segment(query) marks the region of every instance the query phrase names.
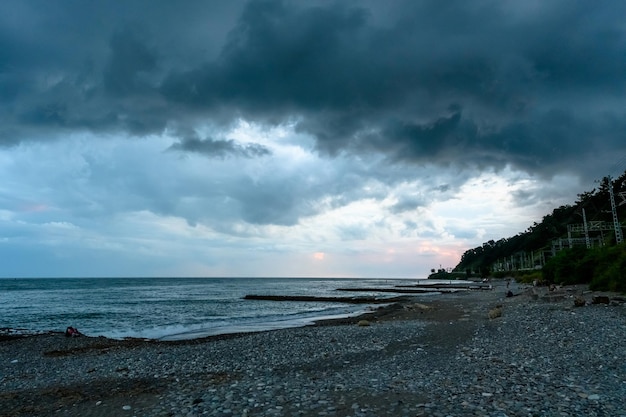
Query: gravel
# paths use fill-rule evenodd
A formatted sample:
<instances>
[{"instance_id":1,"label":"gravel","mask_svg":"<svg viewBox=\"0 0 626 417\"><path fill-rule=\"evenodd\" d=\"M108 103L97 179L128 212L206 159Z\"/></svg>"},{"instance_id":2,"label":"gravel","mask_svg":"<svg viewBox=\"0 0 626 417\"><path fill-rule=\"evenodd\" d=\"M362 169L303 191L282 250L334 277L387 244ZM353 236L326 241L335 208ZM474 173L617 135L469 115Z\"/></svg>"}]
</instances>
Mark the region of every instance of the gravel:
<instances>
[{"instance_id":1,"label":"gravel","mask_svg":"<svg viewBox=\"0 0 626 417\"><path fill-rule=\"evenodd\" d=\"M556 302L536 301L529 290L519 297L503 298L504 289L497 286L494 291L444 296L436 301L418 301L431 307L405 308L398 317L371 317L369 327L352 324L318 326L184 342L113 341L101 338L66 338L58 333L0 341L0 416L119 416L514 416L626 416L626 309L623 303L573 308L573 289ZM503 315L490 321L487 312L501 303Z\"/></svg>"}]
</instances>

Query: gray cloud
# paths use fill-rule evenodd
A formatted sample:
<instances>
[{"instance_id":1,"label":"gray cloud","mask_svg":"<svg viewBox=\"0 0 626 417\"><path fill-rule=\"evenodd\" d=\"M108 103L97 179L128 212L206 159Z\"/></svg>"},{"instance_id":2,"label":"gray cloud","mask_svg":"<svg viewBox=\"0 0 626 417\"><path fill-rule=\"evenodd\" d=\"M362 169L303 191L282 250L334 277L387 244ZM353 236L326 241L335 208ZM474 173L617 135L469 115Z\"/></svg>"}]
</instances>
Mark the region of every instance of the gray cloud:
<instances>
[{"instance_id":1,"label":"gray cloud","mask_svg":"<svg viewBox=\"0 0 626 417\"><path fill-rule=\"evenodd\" d=\"M297 132L311 134L321 155L380 153L391 163L431 163L448 166L501 168L508 164L532 173L551 175L564 169L597 176L601 170L596 166L573 162L595 158L587 152L625 151L620 133L626 127L623 98L626 87L626 34L620 19L626 6L616 2L576 2L560 1L530 5L499 1L473 2L400 1L382 4L378 2L323 2L305 3L265 0L212 5L192 1L175 7L166 2L131 1L112 9L106 2L78 3L67 0L64 14L54 7L44 13L36 2L4 2L0 31L0 109L3 121L0 144L11 145L28 138L61 137L71 131L124 132L137 136L162 133L169 124L230 123L240 118L274 126L294 122ZM174 148L206 153L231 144L183 139Z\"/></svg>"},{"instance_id":2,"label":"gray cloud","mask_svg":"<svg viewBox=\"0 0 626 417\"><path fill-rule=\"evenodd\" d=\"M209 138L205 139L201 139L196 137L187 137L172 145L169 149L171 150L191 152L202 154L211 157L224 158L230 156L248 158L261 157L271 155L271 151L266 147L262 145L253 143L242 145L232 140L217 140Z\"/></svg>"},{"instance_id":3,"label":"gray cloud","mask_svg":"<svg viewBox=\"0 0 626 417\"><path fill-rule=\"evenodd\" d=\"M135 93L149 92L151 89L149 83L144 78L156 69L157 56L130 31L126 30L114 34L110 42L111 56L104 70L103 78L105 90L111 94L122 96L126 96Z\"/></svg>"},{"instance_id":4,"label":"gray cloud","mask_svg":"<svg viewBox=\"0 0 626 417\"><path fill-rule=\"evenodd\" d=\"M387 28L372 26L370 16L378 10L350 6L302 7L280 2L251 2L244 11L218 59L187 72L173 72L162 84L162 93L170 100L195 109L233 108L250 118L272 123L296 116L302 118L297 129L315 136L318 149L324 153L377 151L389 154L392 160L471 163L500 167L510 164L532 172L552 172L574 158L591 141L604 148L623 145L614 134L624 113L618 107L589 113L582 103L604 97L618 98L626 86L623 74L626 68L624 32L614 14L613 4L549 3L530 11L510 3L495 2L480 6L460 1L444 7L436 2L422 1L404 5L403 15ZM603 120L609 113L615 122Z\"/></svg>"},{"instance_id":5,"label":"gray cloud","mask_svg":"<svg viewBox=\"0 0 626 417\"><path fill-rule=\"evenodd\" d=\"M390 208L390 211L395 214L398 214L411 211L415 211L417 208L425 206L427 203L427 199L422 197L420 198L409 197L405 197L399 201Z\"/></svg>"}]
</instances>

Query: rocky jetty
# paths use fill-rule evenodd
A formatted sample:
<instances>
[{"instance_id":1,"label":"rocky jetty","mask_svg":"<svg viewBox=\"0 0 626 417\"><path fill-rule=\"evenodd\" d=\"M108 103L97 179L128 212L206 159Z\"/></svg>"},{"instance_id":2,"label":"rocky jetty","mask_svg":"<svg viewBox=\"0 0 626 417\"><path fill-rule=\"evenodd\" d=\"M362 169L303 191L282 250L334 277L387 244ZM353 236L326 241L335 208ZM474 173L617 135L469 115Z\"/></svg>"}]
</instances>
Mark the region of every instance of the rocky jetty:
<instances>
[{"instance_id":1,"label":"rocky jetty","mask_svg":"<svg viewBox=\"0 0 626 417\"><path fill-rule=\"evenodd\" d=\"M283 301L306 302L330 302L358 304L373 304L390 303L406 301L406 299L401 297L390 297L386 298L376 297L331 297L309 296L287 295L258 295L250 294L244 296L244 299L251 300Z\"/></svg>"}]
</instances>

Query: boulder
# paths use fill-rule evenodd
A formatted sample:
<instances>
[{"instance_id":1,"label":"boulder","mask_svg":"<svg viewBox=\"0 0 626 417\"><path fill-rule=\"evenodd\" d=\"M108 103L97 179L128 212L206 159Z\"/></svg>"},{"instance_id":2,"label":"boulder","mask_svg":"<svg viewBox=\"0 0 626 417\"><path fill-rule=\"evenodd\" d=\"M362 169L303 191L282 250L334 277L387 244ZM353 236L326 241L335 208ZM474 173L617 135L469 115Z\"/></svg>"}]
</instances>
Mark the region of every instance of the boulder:
<instances>
[{"instance_id":1,"label":"boulder","mask_svg":"<svg viewBox=\"0 0 626 417\"><path fill-rule=\"evenodd\" d=\"M577 296L574 300L574 306L577 307L582 307L586 305L586 301L583 297L579 296Z\"/></svg>"},{"instance_id":2,"label":"boulder","mask_svg":"<svg viewBox=\"0 0 626 417\"><path fill-rule=\"evenodd\" d=\"M370 326L370 322L367 320L360 320L357 324L358 326L365 327Z\"/></svg>"}]
</instances>

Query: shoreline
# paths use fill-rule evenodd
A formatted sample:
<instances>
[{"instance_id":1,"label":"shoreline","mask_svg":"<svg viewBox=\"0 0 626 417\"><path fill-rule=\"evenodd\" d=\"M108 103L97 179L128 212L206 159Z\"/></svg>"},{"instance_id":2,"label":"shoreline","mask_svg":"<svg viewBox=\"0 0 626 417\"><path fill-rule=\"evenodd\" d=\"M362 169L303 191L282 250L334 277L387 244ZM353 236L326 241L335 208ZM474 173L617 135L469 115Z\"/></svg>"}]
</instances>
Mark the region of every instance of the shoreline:
<instances>
[{"instance_id":1,"label":"shoreline","mask_svg":"<svg viewBox=\"0 0 626 417\"><path fill-rule=\"evenodd\" d=\"M120 340L84 337L66 338L61 334L48 334L0 340L0 416L92 415L96 416L251 415L353 416L404 415L540 415L626 415L622 399L626 393L626 353L620 348L626 334L624 304L573 307L573 297L582 294L591 302L592 295L580 287L562 291L563 299L545 298L548 289L514 288L519 297L505 298L504 282L497 282L493 291L467 292L444 295L436 300L411 298L355 317L324 321L309 326L252 333L231 334L181 341ZM488 311L502 304L502 316L489 320ZM367 319L368 326L357 325Z\"/></svg>"}]
</instances>

